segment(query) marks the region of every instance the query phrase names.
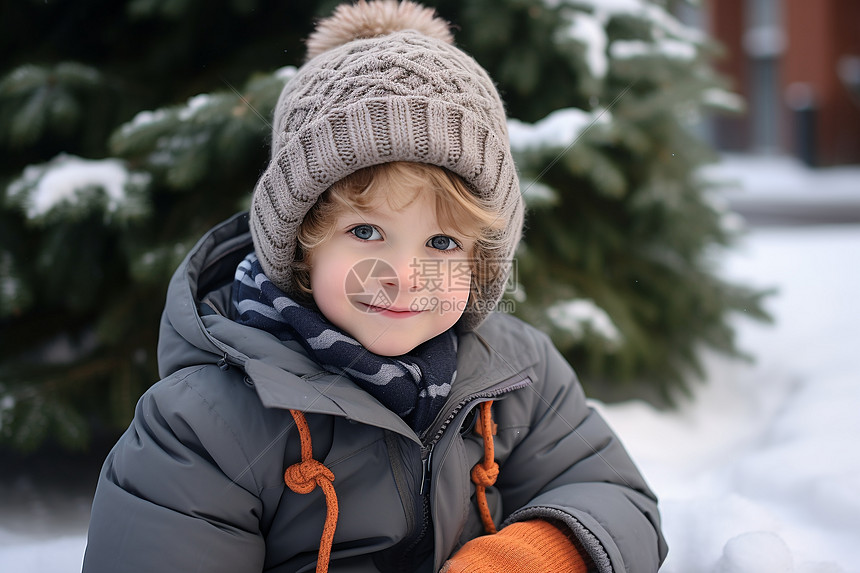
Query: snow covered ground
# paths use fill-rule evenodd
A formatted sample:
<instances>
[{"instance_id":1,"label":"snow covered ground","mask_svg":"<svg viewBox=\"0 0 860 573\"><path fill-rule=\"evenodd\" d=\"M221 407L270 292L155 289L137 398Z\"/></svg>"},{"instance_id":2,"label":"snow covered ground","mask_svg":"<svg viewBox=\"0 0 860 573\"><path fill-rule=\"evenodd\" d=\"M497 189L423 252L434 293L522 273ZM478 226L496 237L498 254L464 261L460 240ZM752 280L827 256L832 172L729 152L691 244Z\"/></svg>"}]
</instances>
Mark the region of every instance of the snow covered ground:
<instances>
[{"instance_id":1,"label":"snow covered ground","mask_svg":"<svg viewBox=\"0 0 860 573\"><path fill-rule=\"evenodd\" d=\"M767 305L776 319L772 326L737 318L739 345L756 356L756 364L737 363L718 356L707 356L708 381L676 412L661 414L638 402L603 408L659 496L670 552L662 573L860 573L860 339L860 167L810 170L787 158L728 157L710 173L717 178L737 181L738 187L726 194L731 206L768 225L754 229L723 263L725 276L755 286L779 288ZM848 219L858 223L837 225L820 223ZM780 221L804 224L791 226L776 224Z\"/></svg>"},{"instance_id":2,"label":"snow covered ground","mask_svg":"<svg viewBox=\"0 0 860 573\"><path fill-rule=\"evenodd\" d=\"M777 321L771 326L736 318L741 347L757 356L754 364L731 361L719 356L707 356L708 382L698 386L694 396L676 411L664 413L638 402L600 407L619 433L660 497L665 532L671 549L663 573L860 573L860 380L860 224L783 226L772 224L754 229L722 263L726 276L761 287L777 286L780 292L767 302ZM0 571L6 573L79 572L85 544L85 523L73 520L59 528L51 513L61 506L42 502L30 514L31 527L21 527L20 512L0 508ZM790 167L824 202L832 200L835 208L860 202L860 168L811 172L794 164L751 162L738 158L724 164L718 174L742 179L751 195L746 204L763 204L768 187ZM793 182L784 194L772 193L771 205L795 204L802 191ZM67 502L63 512L80 515L80 500Z\"/></svg>"},{"instance_id":3,"label":"snow covered ground","mask_svg":"<svg viewBox=\"0 0 860 573\"><path fill-rule=\"evenodd\" d=\"M739 320L740 346L756 354L757 362L751 366L713 356L708 358L709 381L678 411L662 415L644 404L630 403L605 408L605 413L661 498L661 509L670 551L663 573L857 573L860 567L860 391L860 225L771 228L756 229L726 263L726 274L760 286L778 286L780 292L767 304L777 320L773 327Z\"/></svg>"}]
</instances>

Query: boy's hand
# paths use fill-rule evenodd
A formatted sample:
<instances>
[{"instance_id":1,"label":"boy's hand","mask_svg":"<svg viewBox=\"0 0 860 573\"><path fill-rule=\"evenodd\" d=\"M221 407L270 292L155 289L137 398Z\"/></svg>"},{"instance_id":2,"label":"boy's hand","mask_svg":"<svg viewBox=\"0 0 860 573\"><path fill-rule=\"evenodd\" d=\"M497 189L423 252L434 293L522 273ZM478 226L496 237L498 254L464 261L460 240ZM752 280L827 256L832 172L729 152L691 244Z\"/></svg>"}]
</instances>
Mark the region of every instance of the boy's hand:
<instances>
[{"instance_id":1,"label":"boy's hand","mask_svg":"<svg viewBox=\"0 0 860 573\"><path fill-rule=\"evenodd\" d=\"M542 571L551 571L559 573L586 573L586 564L573 543L562 530L543 520L533 520L511 524L495 534L483 536L469 541L443 565L439 573L532 573Z\"/></svg>"}]
</instances>

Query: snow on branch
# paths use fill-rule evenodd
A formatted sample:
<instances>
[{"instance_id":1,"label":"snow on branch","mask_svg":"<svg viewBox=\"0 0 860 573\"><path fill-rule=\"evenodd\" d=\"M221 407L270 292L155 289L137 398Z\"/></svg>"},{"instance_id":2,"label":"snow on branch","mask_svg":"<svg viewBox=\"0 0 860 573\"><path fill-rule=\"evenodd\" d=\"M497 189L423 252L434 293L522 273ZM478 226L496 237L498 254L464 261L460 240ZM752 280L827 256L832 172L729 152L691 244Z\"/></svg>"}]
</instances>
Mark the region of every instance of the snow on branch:
<instances>
[{"instance_id":1,"label":"snow on branch","mask_svg":"<svg viewBox=\"0 0 860 573\"><path fill-rule=\"evenodd\" d=\"M178 116L181 121L187 121L193 118L196 114L210 105L211 105L214 100L211 94L202 93L188 99L185 106L179 110Z\"/></svg>"},{"instance_id":2,"label":"snow on branch","mask_svg":"<svg viewBox=\"0 0 860 573\"><path fill-rule=\"evenodd\" d=\"M89 160L62 153L47 163L28 166L19 178L12 182L7 189L9 199L20 204L29 220L39 220L61 208L80 208L82 203L91 204L95 195L101 195L99 203L106 216L119 215L124 219L140 214L144 211L142 203L136 195L149 184L150 178L148 174L130 172L123 161L116 159Z\"/></svg>"},{"instance_id":3,"label":"snow on branch","mask_svg":"<svg viewBox=\"0 0 860 573\"><path fill-rule=\"evenodd\" d=\"M701 31L682 22L664 8L652 2L645 0L545 0L546 4L567 5L588 9L603 23L614 17L627 17L639 19L649 23L654 31L660 34L698 44L705 40L705 34Z\"/></svg>"},{"instance_id":4,"label":"snow on branch","mask_svg":"<svg viewBox=\"0 0 860 573\"><path fill-rule=\"evenodd\" d=\"M570 18L570 25L567 31L569 37L586 45L586 59L594 77L604 77L607 68L605 50L607 43L605 28L611 19L617 17L627 17L648 23L655 41L672 41L657 51L676 57L681 53L680 43L691 44L683 53L687 53L707 40L704 32L694 27L686 25L664 8L646 0L542 0L549 9L559 9Z\"/></svg>"},{"instance_id":5,"label":"snow on branch","mask_svg":"<svg viewBox=\"0 0 860 573\"><path fill-rule=\"evenodd\" d=\"M557 303L549 307L546 312L549 318L555 326L569 332L578 339L582 339L588 333L598 336L614 346L619 346L622 339L620 332L607 313L590 299L576 299Z\"/></svg>"},{"instance_id":6,"label":"snow on branch","mask_svg":"<svg viewBox=\"0 0 860 573\"><path fill-rule=\"evenodd\" d=\"M284 81L284 83L290 81L296 74L298 70L295 66L290 65L280 68L274 72L274 76L279 79Z\"/></svg>"},{"instance_id":7,"label":"snow on branch","mask_svg":"<svg viewBox=\"0 0 860 573\"><path fill-rule=\"evenodd\" d=\"M604 78L609 68L606 48L608 41L605 30L605 24L592 15L584 12L575 12L570 14L571 22L565 33L571 38L583 44L586 51L585 60L593 77L598 78Z\"/></svg>"},{"instance_id":8,"label":"snow on branch","mask_svg":"<svg viewBox=\"0 0 860 573\"><path fill-rule=\"evenodd\" d=\"M134 134L152 127L162 125L171 119L171 113L176 113L163 109L157 110L144 110L137 113L132 120L122 125L119 131L120 135L124 137L128 137Z\"/></svg>"},{"instance_id":9,"label":"snow on branch","mask_svg":"<svg viewBox=\"0 0 860 573\"><path fill-rule=\"evenodd\" d=\"M708 106L734 112L743 112L746 108L746 103L742 96L736 93L720 88L712 88L705 90L702 94L702 103Z\"/></svg>"},{"instance_id":10,"label":"snow on branch","mask_svg":"<svg viewBox=\"0 0 860 573\"><path fill-rule=\"evenodd\" d=\"M640 57L647 57L660 56L669 59L691 61L697 57L697 51L695 46L687 42L669 39L664 39L653 43L636 40L615 41L610 48L610 55L616 59L630 59Z\"/></svg>"},{"instance_id":11,"label":"snow on branch","mask_svg":"<svg viewBox=\"0 0 860 573\"><path fill-rule=\"evenodd\" d=\"M511 146L514 151L523 151L551 147L566 147L572 144L586 131L593 126L610 124L612 117L611 113L601 108L589 112L576 108L564 108L552 112L543 119L533 124L525 123L515 119L508 119L508 127Z\"/></svg>"}]
</instances>

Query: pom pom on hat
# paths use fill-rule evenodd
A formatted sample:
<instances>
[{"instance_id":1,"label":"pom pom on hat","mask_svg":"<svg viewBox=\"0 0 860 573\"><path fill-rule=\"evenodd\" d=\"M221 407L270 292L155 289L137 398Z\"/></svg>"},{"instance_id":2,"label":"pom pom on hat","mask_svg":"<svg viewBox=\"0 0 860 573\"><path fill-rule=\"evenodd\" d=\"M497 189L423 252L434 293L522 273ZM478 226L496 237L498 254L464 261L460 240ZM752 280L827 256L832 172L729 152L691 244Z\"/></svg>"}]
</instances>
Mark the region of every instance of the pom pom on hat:
<instances>
[{"instance_id":1,"label":"pom pom on hat","mask_svg":"<svg viewBox=\"0 0 860 573\"><path fill-rule=\"evenodd\" d=\"M307 41L307 60L356 39L371 38L405 30L413 30L430 37L436 38L450 44L454 41L447 22L437 17L434 10L409 1L381 0L370 2L361 0L354 5L342 4L338 6L332 16L320 21Z\"/></svg>"}]
</instances>

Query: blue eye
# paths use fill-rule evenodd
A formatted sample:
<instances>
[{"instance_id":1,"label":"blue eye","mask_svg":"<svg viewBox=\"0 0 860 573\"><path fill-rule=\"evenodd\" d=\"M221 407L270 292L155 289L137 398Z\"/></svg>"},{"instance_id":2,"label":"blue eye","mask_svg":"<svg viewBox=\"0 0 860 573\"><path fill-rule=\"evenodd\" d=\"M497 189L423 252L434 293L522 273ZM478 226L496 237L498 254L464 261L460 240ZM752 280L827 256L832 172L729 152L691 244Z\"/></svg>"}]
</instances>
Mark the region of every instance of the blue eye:
<instances>
[{"instance_id":1,"label":"blue eye","mask_svg":"<svg viewBox=\"0 0 860 573\"><path fill-rule=\"evenodd\" d=\"M428 241L427 246L442 251L452 250L461 248L460 246L453 238L443 235L438 235L433 237Z\"/></svg>"},{"instance_id":2,"label":"blue eye","mask_svg":"<svg viewBox=\"0 0 860 573\"><path fill-rule=\"evenodd\" d=\"M368 241L375 240L380 240L382 237L378 230L371 225L363 224L350 229L350 232L359 239Z\"/></svg>"}]
</instances>

